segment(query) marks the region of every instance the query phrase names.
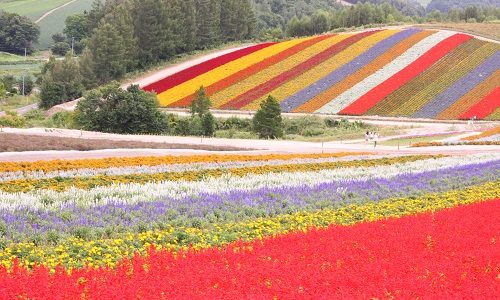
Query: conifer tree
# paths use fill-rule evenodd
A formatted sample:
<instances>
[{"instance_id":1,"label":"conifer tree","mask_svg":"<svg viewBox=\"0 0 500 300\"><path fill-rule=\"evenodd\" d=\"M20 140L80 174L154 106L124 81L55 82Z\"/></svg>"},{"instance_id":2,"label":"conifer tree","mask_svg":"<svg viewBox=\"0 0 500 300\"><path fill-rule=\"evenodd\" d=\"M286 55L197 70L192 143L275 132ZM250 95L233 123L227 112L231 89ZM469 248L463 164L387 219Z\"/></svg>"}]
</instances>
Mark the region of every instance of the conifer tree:
<instances>
[{"instance_id":1,"label":"conifer tree","mask_svg":"<svg viewBox=\"0 0 500 300\"><path fill-rule=\"evenodd\" d=\"M270 95L260 104L260 109L256 113L253 118L253 128L256 133L258 133L260 138L271 139L279 138L283 136L283 124L280 105L276 99Z\"/></svg>"}]
</instances>

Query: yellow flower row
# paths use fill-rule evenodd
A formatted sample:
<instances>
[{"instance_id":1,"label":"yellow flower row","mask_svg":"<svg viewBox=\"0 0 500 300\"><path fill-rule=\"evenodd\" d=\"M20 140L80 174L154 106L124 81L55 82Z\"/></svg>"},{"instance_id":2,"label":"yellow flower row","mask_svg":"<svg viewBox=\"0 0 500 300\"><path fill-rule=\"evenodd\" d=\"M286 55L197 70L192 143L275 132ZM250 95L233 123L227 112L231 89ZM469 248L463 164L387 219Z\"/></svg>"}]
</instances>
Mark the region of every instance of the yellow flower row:
<instances>
[{"instance_id":1,"label":"yellow flower row","mask_svg":"<svg viewBox=\"0 0 500 300\"><path fill-rule=\"evenodd\" d=\"M269 93L281 101L316 82L338 68L354 59L373 46L383 40L399 32L401 30L385 30L376 33L364 38L350 46L336 55L335 55L290 81L276 88ZM250 103L242 108L244 110L256 110L259 108L260 104L268 95Z\"/></svg>"},{"instance_id":2,"label":"yellow flower row","mask_svg":"<svg viewBox=\"0 0 500 300\"><path fill-rule=\"evenodd\" d=\"M283 51L313 37L307 37L309 38L297 39L276 44L265 48L223 65L176 86L158 95L158 99L161 106L166 106L192 94L201 86L209 86L256 63Z\"/></svg>"},{"instance_id":3,"label":"yellow flower row","mask_svg":"<svg viewBox=\"0 0 500 300\"><path fill-rule=\"evenodd\" d=\"M262 84L296 66L313 56L323 51L349 37L353 34L342 34L333 36L319 42L294 55L271 66L223 90L218 92L211 96L211 99L213 107L219 107L227 102L248 91ZM210 72L207 74L211 74L214 72Z\"/></svg>"},{"instance_id":4,"label":"yellow flower row","mask_svg":"<svg viewBox=\"0 0 500 300\"><path fill-rule=\"evenodd\" d=\"M328 169L376 166L410 162L425 159L441 157L443 156L426 156L419 155L415 156L407 156L366 160L360 160L329 162L300 164L268 165L248 167L221 169L211 169L191 171L173 172L149 174L109 175L100 175L89 177L81 177L29 179L22 179L0 182L0 190L10 193L29 192L34 190L47 189L58 191L63 191L73 187L87 190L99 186L109 186L113 184L140 183L168 181L195 181L210 177L220 177L226 174L237 176L244 176L250 174L260 174L289 172L293 173L298 172L303 172L316 171Z\"/></svg>"},{"instance_id":5,"label":"yellow flower row","mask_svg":"<svg viewBox=\"0 0 500 300\"><path fill-rule=\"evenodd\" d=\"M370 153L358 152L340 152L336 153L286 154L274 154L252 155L231 154L223 155L216 154L206 155L172 156L127 157L116 157L101 159L62 160L26 162L0 162L0 172L14 172L21 171L25 172L34 171L44 171L42 172L73 170L88 168L105 168L116 167L139 166L149 166L175 164L206 163L237 162L302 159L328 158L361 155L367 155Z\"/></svg>"},{"instance_id":6,"label":"yellow flower row","mask_svg":"<svg viewBox=\"0 0 500 300\"><path fill-rule=\"evenodd\" d=\"M199 249L224 245L241 239L247 241L299 230L306 231L312 227L324 227L334 224L350 225L358 222L375 221L390 217L396 217L438 210L485 200L500 198L500 181L495 181L461 190L430 194L417 198L398 198L385 200L377 203L353 204L334 209L311 212L300 212L268 218L260 218L249 221L221 224L208 228L167 227L165 230L149 231L137 234L128 233L117 239L88 241L76 238L72 238L62 241L55 247L39 247L32 243L18 243L9 245L0 252L0 264L10 269L14 259L18 259L22 266L30 268L37 264L41 264L53 269L59 265L71 268L102 266L114 267L123 258L130 257L136 252L143 255L153 246L157 249L167 249L171 250L186 249L190 245L195 249Z\"/></svg>"}]
</instances>

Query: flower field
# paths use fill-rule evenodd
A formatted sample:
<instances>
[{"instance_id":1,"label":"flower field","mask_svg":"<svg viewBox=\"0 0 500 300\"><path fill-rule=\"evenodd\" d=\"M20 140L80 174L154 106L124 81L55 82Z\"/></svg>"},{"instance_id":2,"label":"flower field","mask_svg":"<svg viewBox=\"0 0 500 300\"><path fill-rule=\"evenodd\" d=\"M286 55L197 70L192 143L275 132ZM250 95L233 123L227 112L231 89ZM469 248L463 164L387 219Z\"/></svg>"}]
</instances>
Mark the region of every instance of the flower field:
<instances>
[{"instance_id":1,"label":"flower field","mask_svg":"<svg viewBox=\"0 0 500 300\"><path fill-rule=\"evenodd\" d=\"M499 292L498 278L500 271L498 235L500 227L500 157L497 153L454 156L438 155L384 155L346 152L322 154L203 155L0 163L0 294L4 298L88 298L92 299L113 298L322 298L326 295L336 298L431 298L435 297L492 298Z\"/></svg>"},{"instance_id":2,"label":"flower field","mask_svg":"<svg viewBox=\"0 0 500 300\"><path fill-rule=\"evenodd\" d=\"M257 110L260 102L270 94L279 100L283 111L290 112L359 115L403 116L416 118L465 119L475 116L479 119L497 119L500 63L500 44L479 40L469 35L447 31L436 31L411 28L407 29L376 30L357 33L324 35L273 43L258 44L207 61L144 87L148 91L156 91L161 105L168 107L188 107L200 85L205 87L214 107L222 109Z\"/></svg>"}]
</instances>

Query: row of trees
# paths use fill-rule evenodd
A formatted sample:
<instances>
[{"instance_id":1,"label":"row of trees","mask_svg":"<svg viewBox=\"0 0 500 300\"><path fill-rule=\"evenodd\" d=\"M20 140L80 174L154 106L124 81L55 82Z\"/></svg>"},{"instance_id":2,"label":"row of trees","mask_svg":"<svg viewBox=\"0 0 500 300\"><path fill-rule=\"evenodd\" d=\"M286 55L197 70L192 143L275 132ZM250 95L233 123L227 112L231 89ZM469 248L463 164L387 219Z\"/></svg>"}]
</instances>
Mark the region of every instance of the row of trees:
<instances>
[{"instance_id":1,"label":"row of trees","mask_svg":"<svg viewBox=\"0 0 500 300\"><path fill-rule=\"evenodd\" d=\"M77 125L84 129L89 130L105 132L137 134L146 133L159 134L169 132L169 128L173 125L165 114L160 111L154 94L145 92L135 85L130 86L125 90L121 89L117 83L113 83L93 90L86 94L84 99L78 103L74 118ZM175 129L176 133L184 135L194 135L211 137L215 134L216 120L209 110L211 102L203 87L200 87L191 106L191 118L177 121L181 130ZM252 120L254 131L258 133L260 138L279 138L283 136L283 121L281 115L281 111L278 101L270 95L262 104Z\"/></svg>"},{"instance_id":2,"label":"row of trees","mask_svg":"<svg viewBox=\"0 0 500 300\"><path fill-rule=\"evenodd\" d=\"M317 11L310 17L305 15L301 18L293 17L288 23L286 29L287 36L299 36L315 34L325 32L336 28L355 27L370 24L383 24L388 23L410 21L411 17L406 16L393 6L387 3L379 4L373 4L368 2L363 4L359 3L349 7L344 7L326 12L327 11Z\"/></svg>"},{"instance_id":3,"label":"row of trees","mask_svg":"<svg viewBox=\"0 0 500 300\"><path fill-rule=\"evenodd\" d=\"M288 22L285 32L286 36L302 36L320 33L340 28L356 27L371 24L388 24L398 22L420 23L427 22L480 22L500 20L500 7L482 7L470 6L462 9L458 8L452 9L445 13L435 10L423 16L408 16L404 14L394 6L386 2L379 4L374 4L367 2L328 11L316 11L311 17L307 16L300 18L294 17ZM265 30L263 37L268 38L275 38L280 36L280 30Z\"/></svg>"}]
</instances>

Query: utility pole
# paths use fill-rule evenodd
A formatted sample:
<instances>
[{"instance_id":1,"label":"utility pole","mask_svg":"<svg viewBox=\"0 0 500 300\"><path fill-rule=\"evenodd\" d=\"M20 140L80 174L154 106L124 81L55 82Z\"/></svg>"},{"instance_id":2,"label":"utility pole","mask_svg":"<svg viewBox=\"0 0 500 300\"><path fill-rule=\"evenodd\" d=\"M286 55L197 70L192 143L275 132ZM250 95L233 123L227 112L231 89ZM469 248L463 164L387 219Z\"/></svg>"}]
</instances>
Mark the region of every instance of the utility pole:
<instances>
[{"instance_id":1,"label":"utility pole","mask_svg":"<svg viewBox=\"0 0 500 300\"><path fill-rule=\"evenodd\" d=\"M74 37L72 37L71 50L72 56L74 56Z\"/></svg>"}]
</instances>

